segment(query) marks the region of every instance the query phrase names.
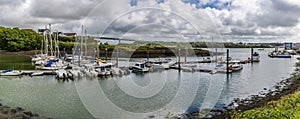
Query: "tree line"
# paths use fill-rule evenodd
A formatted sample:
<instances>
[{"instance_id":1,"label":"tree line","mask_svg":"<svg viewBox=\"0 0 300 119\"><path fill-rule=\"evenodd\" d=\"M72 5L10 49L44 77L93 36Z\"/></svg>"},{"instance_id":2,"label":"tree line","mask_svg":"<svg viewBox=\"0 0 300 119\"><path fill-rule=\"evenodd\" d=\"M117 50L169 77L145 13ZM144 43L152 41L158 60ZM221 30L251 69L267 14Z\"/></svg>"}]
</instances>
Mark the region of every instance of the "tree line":
<instances>
[{"instance_id":1,"label":"tree line","mask_svg":"<svg viewBox=\"0 0 300 119\"><path fill-rule=\"evenodd\" d=\"M12 52L23 51L35 50L39 50L41 49L41 45L44 39L44 36L31 29L27 29L11 28L0 27L0 50L4 50ZM75 37L69 37L59 36L59 46L61 50L72 50L75 41Z\"/></svg>"},{"instance_id":2,"label":"tree line","mask_svg":"<svg viewBox=\"0 0 300 119\"><path fill-rule=\"evenodd\" d=\"M26 29L12 28L8 28L0 27L0 50L15 51L24 51L36 49L40 45L43 38L43 37L38 34L38 33L31 29Z\"/></svg>"}]
</instances>

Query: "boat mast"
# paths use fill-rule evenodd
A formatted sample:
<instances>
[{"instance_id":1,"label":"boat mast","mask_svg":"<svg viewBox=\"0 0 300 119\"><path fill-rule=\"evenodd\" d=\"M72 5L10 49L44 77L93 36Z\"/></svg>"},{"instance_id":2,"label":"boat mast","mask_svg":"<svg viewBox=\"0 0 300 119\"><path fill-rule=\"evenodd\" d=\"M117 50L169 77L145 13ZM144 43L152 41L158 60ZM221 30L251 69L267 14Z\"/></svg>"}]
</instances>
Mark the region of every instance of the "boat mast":
<instances>
[{"instance_id":1,"label":"boat mast","mask_svg":"<svg viewBox=\"0 0 300 119\"><path fill-rule=\"evenodd\" d=\"M56 36L57 33L53 32L53 36L54 44L54 55L57 59L58 55L57 57L57 50L56 47L57 49L57 44L56 39L57 41Z\"/></svg>"},{"instance_id":2,"label":"boat mast","mask_svg":"<svg viewBox=\"0 0 300 119\"><path fill-rule=\"evenodd\" d=\"M100 56L99 57L100 51L98 42L96 42L96 48L97 52L96 57L99 58ZM98 31L97 33L97 37L99 37L100 38L99 33ZM100 39L99 38L99 40L100 43Z\"/></svg>"},{"instance_id":3,"label":"boat mast","mask_svg":"<svg viewBox=\"0 0 300 119\"><path fill-rule=\"evenodd\" d=\"M80 44L80 51L79 60L79 64L77 65L81 66L81 61L82 53L83 39L83 33L84 35L83 30L83 24L81 27L81 31Z\"/></svg>"},{"instance_id":4,"label":"boat mast","mask_svg":"<svg viewBox=\"0 0 300 119\"><path fill-rule=\"evenodd\" d=\"M45 31L43 31L43 36L44 36L42 41L41 44L41 54L43 54L44 45L45 37Z\"/></svg>"},{"instance_id":5,"label":"boat mast","mask_svg":"<svg viewBox=\"0 0 300 119\"><path fill-rule=\"evenodd\" d=\"M49 38L50 42L49 40L50 44L50 50L51 56L55 55L53 54L53 50L52 37L51 24L49 24L49 33L50 31L49 36Z\"/></svg>"},{"instance_id":6,"label":"boat mast","mask_svg":"<svg viewBox=\"0 0 300 119\"><path fill-rule=\"evenodd\" d=\"M85 34L85 40L84 38L85 42L84 40L85 44L85 58L87 55L87 38L88 38L87 34L87 30L85 28L85 32L84 36Z\"/></svg>"},{"instance_id":7,"label":"boat mast","mask_svg":"<svg viewBox=\"0 0 300 119\"><path fill-rule=\"evenodd\" d=\"M116 66L118 69L119 65L119 50L117 45L116 47L117 54L116 61ZM118 46L121 42L121 41L119 38L119 43Z\"/></svg>"},{"instance_id":8,"label":"boat mast","mask_svg":"<svg viewBox=\"0 0 300 119\"><path fill-rule=\"evenodd\" d=\"M49 32L47 26L45 26L46 31L45 29L44 39L45 45L44 43L45 49L45 54L48 55L48 36Z\"/></svg>"},{"instance_id":9,"label":"boat mast","mask_svg":"<svg viewBox=\"0 0 300 119\"><path fill-rule=\"evenodd\" d=\"M55 42L55 46L57 54L57 58L61 57L60 56L59 43L59 32L57 30L55 36L56 37L55 40L56 38Z\"/></svg>"}]
</instances>

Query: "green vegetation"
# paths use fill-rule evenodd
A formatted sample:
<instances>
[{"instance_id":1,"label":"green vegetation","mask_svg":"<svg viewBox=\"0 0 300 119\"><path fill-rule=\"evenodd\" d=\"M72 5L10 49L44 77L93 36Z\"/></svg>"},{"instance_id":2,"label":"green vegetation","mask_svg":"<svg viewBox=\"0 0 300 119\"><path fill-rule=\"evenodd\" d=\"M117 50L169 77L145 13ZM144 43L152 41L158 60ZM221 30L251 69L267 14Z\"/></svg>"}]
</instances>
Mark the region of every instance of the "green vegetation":
<instances>
[{"instance_id":1,"label":"green vegetation","mask_svg":"<svg viewBox=\"0 0 300 119\"><path fill-rule=\"evenodd\" d=\"M41 42L42 37L37 33L34 31L30 29L9 28L8 28L0 27L0 42L1 42L0 46L0 50L15 51L23 51L32 50L37 48Z\"/></svg>"},{"instance_id":2,"label":"green vegetation","mask_svg":"<svg viewBox=\"0 0 300 119\"><path fill-rule=\"evenodd\" d=\"M16 70L30 70L34 69L34 66L32 66L30 57L28 56L0 56L0 70L4 70L7 69L12 68Z\"/></svg>"},{"instance_id":3,"label":"green vegetation","mask_svg":"<svg viewBox=\"0 0 300 119\"><path fill-rule=\"evenodd\" d=\"M35 31L31 29L26 29L12 28L8 28L0 27L0 50L4 50L12 52L25 51L41 49L41 43L43 40L44 39L42 35L39 34ZM59 36L59 45L62 51L63 50L72 50L75 41L75 37L65 37Z\"/></svg>"},{"instance_id":4,"label":"green vegetation","mask_svg":"<svg viewBox=\"0 0 300 119\"><path fill-rule=\"evenodd\" d=\"M44 39L43 36L31 29L8 28L0 27L0 50L4 50L12 52L22 51L37 50L41 49L41 43ZM257 48L268 48L273 47L281 44L267 43L263 44L257 43L249 43L245 44L241 43L214 43L214 44L202 42L179 43L175 42L152 42L154 41L148 42L138 41L131 44L120 44L119 43L118 48L127 51L138 50L136 49L144 51L148 49L154 49L179 48L183 49L187 48L191 49L192 48L199 48L216 47L220 47L224 46L228 48L248 48L252 47ZM72 51L76 37L67 37L59 36L59 46L61 50L68 51ZM112 51L117 46L104 43L99 45L99 50L104 52L106 48L108 51Z\"/></svg>"},{"instance_id":5,"label":"green vegetation","mask_svg":"<svg viewBox=\"0 0 300 119\"><path fill-rule=\"evenodd\" d=\"M294 86L296 86L296 90L295 92L284 96L279 99L279 100L267 102L266 104L261 107L249 110L242 112L238 112L235 110L229 113L231 118L242 119L263 119L267 118L276 119L299 119L300 117L300 88L298 83L293 83ZM296 80L296 81L300 79L299 73L297 74L299 75L295 75L290 79ZM300 61L294 65L299 69L300 67ZM297 59L300 60L298 57ZM299 71L299 70L296 71L300 72Z\"/></svg>"},{"instance_id":6,"label":"green vegetation","mask_svg":"<svg viewBox=\"0 0 300 119\"><path fill-rule=\"evenodd\" d=\"M264 106L263 107L250 110L243 112L233 112L231 118L235 118L240 119L244 118L247 119L263 119L267 118L276 119L283 119L281 118L288 119L299 119L300 117L300 91L299 91L292 94L288 95L281 98L281 99L277 101L273 101L269 102Z\"/></svg>"},{"instance_id":7,"label":"green vegetation","mask_svg":"<svg viewBox=\"0 0 300 119\"><path fill-rule=\"evenodd\" d=\"M225 43L213 43L213 44L209 42L208 43L202 42L193 42L190 44L194 47L201 48L214 47L218 47L235 48L272 48L276 46L281 46L284 44L276 43L240 43L242 42L238 43L227 42Z\"/></svg>"}]
</instances>

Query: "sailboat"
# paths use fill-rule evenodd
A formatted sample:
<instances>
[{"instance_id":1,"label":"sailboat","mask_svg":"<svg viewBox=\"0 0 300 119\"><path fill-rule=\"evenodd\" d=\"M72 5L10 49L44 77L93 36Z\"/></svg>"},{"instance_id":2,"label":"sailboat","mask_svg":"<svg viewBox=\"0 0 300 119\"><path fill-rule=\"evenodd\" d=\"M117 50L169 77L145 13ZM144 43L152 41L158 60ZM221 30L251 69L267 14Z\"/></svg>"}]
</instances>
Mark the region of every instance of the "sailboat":
<instances>
[{"instance_id":1,"label":"sailboat","mask_svg":"<svg viewBox=\"0 0 300 119\"><path fill-rule=\"evenodd\" d=\"M16 71L12 69L8 69L0 72L0 76L19 76L23 73L20 71Z\"/></svg>"}]
</instances>

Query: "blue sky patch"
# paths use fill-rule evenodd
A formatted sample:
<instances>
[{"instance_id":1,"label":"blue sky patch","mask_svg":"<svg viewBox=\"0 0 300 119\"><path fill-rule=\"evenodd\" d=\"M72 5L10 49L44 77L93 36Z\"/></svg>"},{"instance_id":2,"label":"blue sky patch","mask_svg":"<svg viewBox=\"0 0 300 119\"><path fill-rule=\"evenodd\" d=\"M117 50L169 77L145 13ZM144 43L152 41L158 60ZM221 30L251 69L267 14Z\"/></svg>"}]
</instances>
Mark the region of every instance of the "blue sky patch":
<instances>
[{"instance_id":1,"label":"blue sky patch","mask_svg":"<svg viewBox=\"0 0 300 119\"><path fill-rule=\"evenodd\" d=\"M205 4L201 4L201 0L180 0L183 2L187 4L192 4L190 5L194 4L195 5L197 9L213 8L220 10L225 9L229 9L232 3L233 2L229 2L221 3L220 0L213 0L212 2ZM140 0L131 0L130 3L131 6L137 6L139 1ZM160 4L160 3L164 3L164 0L155 0L156 2Z\"/></svg>"}]
</instances>

